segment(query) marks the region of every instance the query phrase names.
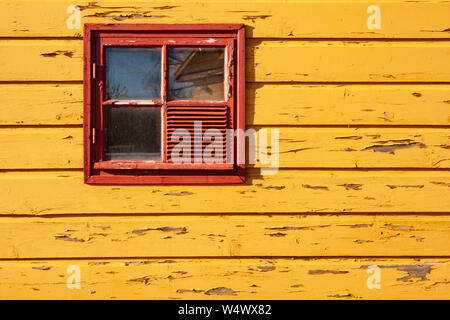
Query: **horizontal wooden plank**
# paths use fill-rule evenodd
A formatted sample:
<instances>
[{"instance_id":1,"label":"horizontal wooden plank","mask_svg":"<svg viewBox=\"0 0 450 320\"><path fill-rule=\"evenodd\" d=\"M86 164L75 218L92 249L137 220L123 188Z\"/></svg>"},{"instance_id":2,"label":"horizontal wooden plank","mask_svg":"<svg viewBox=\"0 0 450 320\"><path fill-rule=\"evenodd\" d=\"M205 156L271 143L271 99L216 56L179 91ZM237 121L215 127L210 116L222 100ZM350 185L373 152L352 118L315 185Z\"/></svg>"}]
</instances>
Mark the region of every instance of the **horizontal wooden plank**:
<instances>
[{"instance_id":1,"label":"horizontal wooden plank","mask_svg":"<svg viewBox=\"0 0 450 320\"><path fill-rule=\"evenodd\" d=\"M399 42L383 41L280 41L249 40L247 46L246 81L269 82L287 82L291 81L310 82L450 82L450 41L403 41ZM83 49L81 40L27 40L0 40L0 81L82 81L82 63Z\"/></svg>"},{"instance_id":2,"label":"horizontal wooden plank","mask_svg":"<svg viewBox=\"0 0 450 320\"><path fill-rule=\"evenodd\" d=\"M165 257L207 257L284 256L291 257L314 256L392 256L450 256L450 216L378 215L320 215L276 215L272 216L260 215L210 215L194 216L92 217L42 218L27 217L23 218L0 218L0 231L2 238L0 249L0 259L90 258Z\"/></svg>"},{"instance_id":3,"label":"horizontal wooden plank","mask_svg":"<svg viewBox=\"0 0 450 320\"><path fill-rule=\"evenodd\" d=\"M10 128L0 130L0 143L2 146L0 153L0 167L4 166L14 168L50 168L55 165L61 168L81 168L83 165L83 135L82 128L26 128Z\"/></svg>"},{"instance_id":4,"label":"horizontal wooden plank","mask_svg":"<svg viewBox=\"0 0 450 320\"><path fill-rule=\"evenodd\" d=\"M279 165L275 160L278 155L280 168L405 168L450 168L450 129L372 128L283 128L259 127L255 131L258 140L257 147L252 151L252 155L259 154L257 162L248 160L251 167L271 167ZM42 169L83 168L83 137L82 128L45 128L16 127L0 129L0 169ZM263 131L268 133L267 141L269 148L259 147L263 139ZM276 144L271 142L277 131L279 135L279 151L275 150ZM270 151L271 157L268 162L260 157L260 151L264 156Z\"/></svg>"},{"instance_id":5,"label":"horizontal wooden plank","mask_svg":"<svg viewBox=\"0 0 450 320\"><path fill-rule=\"evenodd\" d=\"M83 80L83 45L82 41L72 40L0 40L0 81L36 81L54 80L77 81Z\"/></svg>"},{"instance_id":6,"label":"horizontal wooden plank","mask_svg":"<svg viewBox=\"0 0 450 320\"><path fill-rule=\"evenodd\" d=\"M383 125L387 126L404 125L450 125L450 92L447 85L305 85L248 83L246 93L246 120L248 125ZM0 89L0 125L67 125L82 124L83 102L83 90L81 84L1 84Z\"/></svg>"},{"instance_id":7,"label":"horizontal wooden plank","mask_svg":"<svg viewBox=\"0 0 450 320\"><path fill-rule=\"evenodd\" d=\"M205 1L199 2L194 0L178 1L135 1L131 4L126 4L122 1L99 1L93 2L86 0L75 2L81 9L81 25L87 23L246 23L248 37L308 37L407 38L449 38L448 16L450 11L450 5L442 1L414 2L393 0L376 3L380 7L381 19L381 29L368 29L367 19L374 14L367 14L368 7L375 3L368 1L339 1L331 3L327 1L310 1L292 0L280 2L274 1ZM0 35L18 37L43 36L48 37L61 36L68 37L81 35L82 30L67 28L67 20L71 14L66 9L75 3L69 0L48 0L37 3L23 0L0 3L1 20ZM47 17L39 20L38 17Z\"/></svg>"},{"instance_id":8,"label":"horizontal wooden plank","mask_svg":"<svg viewBox=\"0 0 450 320\"><path fill-rule=\"evenodd\" d=\"M256 81L293 81L344 82L409 82L450 81L450 42L387 42L353 41L261 41L253 40L248 42L247 53L247 80Z\"/></svg>"},{"instance_id":9,"label":"horizontal wooden plank","mask_svg":"<svg viewBox=\"0 0 450 320\"><path fill-rule=\"evenodd\" d=\"M278 153L280 167L285 168L313 167L346 168L352 167L359 168L392 168L396 167L409 168L450 168L450 129L373 128L279 128L279 149ZM266 130L273 136L273 129L261 128L258 132L258 152L266 155L267 151L261 143L261 131ZM256 167L267 166L273 166L273 161L266 165L262 161L255 164ZM269 153L273 156L276 152L272 143Z\"/></svg>"},{"instance_id":10,"label":"horizontal wooden plank","mask_svg":"<svg viewBox=\"0 0 450 320\"><path fill-rule=\"evenodd\" d=\"M184 259L122 260L62 260L0 261L0 299L7 299L256 299L450 299L450 262L446 259L382 259ZM66 283L73 284L79 283L80 289L69 289ZM375 279L375 271L378 276L379 290L374 287Z\"/></svg>"},{"instance_id":11,"label":"horizontal wooden plank","mask_svg":"<svg viewBox=\"0 0 450 320\"><path fill-rule=\"evenodd\" d=\"M4 84L0 86L0 104L3 106L0 109L0 125L71 125L83 123L83 88L81 84Z\"/></svg>"},{"instance_id":12,"label":"horizontal wooden plank","mask_svg":"<svg viewBox=\"0 0 450 320\"><path fill-rule=\"evenodd\" d=\"M450 171L399 171L385 170L381 171L327 170L281 170L275 175L260 175L259 170L249 170L246 183L241 185L217 185L213 187L206 185L150 185L146 186L92 185L83 184L82 171L0 172L0 214L8 215L97 214L157 213L161 214L182 213L324 213L362 212L383 213L401 212L418 213L448 212L450 207Z\"/></svg>"},{"instance_id":13,"label":"horizontal wooden plank","mask_svg":"<svg viewBox=\"0 0 450 320\"><path fill-rule=\"evenodd\" d=\"M448 85L330 85L272 84L250 83L247 87L246 119L248 124L261 125L381 125L389 126L402 125L450 125L450 91Z\"/></svg>"}]
</instances>

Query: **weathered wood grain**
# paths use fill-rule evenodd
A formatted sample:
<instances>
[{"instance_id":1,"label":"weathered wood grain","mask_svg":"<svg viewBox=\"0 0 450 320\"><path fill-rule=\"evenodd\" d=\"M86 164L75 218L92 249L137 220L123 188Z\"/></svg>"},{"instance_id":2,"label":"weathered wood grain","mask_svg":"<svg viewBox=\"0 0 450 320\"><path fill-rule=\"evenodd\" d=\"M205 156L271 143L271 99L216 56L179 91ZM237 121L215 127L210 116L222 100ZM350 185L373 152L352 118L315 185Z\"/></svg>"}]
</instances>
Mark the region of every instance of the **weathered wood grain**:
<instances>
[{"instance_id":1,"label":"weathered wood grain","mask_svg":"<svg viewBox=\"0 0 450 320\"><path fill-rule=\"evenodd\" d=\"M314 41L248 40L247 45L246 80L261 82L390 82L450 82L450 43L441 41ZM0 81L82 81L82 40L0 40Z\"/></svg>"},{"instance_id":2,"label":"weathered wood grain","mask_svg":"<svg viewBox=\"0 0 450 320\"><path fill-rule=\"evenodd\" d=\"M252 150L250 158L258 156L256 164L252 159L250 167L272 167L278 165L273 159L268 162L261 158L260 151L264 157L269 152L272 156L277 154L280 168L435 168L450 168L450 129L394 128L296 128L250 127L258 138L258 146L247 150ZM51 128L15 127L13 128L0 128L0 169L44 169L83 168L83 145L82 128ZM279 134L279 150L275 149L276 144L272 143L272 136L277 130ZM268 148L260 147L263 140L262 132L267 132L266 144Z\"/></svg>"},{"instance_id":3,"label":"weathered wood grain","mask_svg":"<svg viewBox=\"0 0 450 320\"><path fill-rule=\"evenodd\" d=\"M79 29L68 29L66 22L70 15L66 12L69 5L78 5L81 9L81 26L85 23L246 23L248 37L318 38L331 37L382 38L449 38L448 21L450 5L444 1L413 2L409 1L393 0L376 3L381 9L381 30L371 30L367 28L366 22L370 15L366 9L375 3L368 1L338 1L332 3L328 1L294 0L280 2L276 1L209 1L198 4L195 0L160 1L135 1L131 4L120 1L93 1L48 0L37 2L21 0L0 3L0 35L12 37L80 37L83 31Z\"/></svg>"},{"instance_id":4,"label":"weathered wood grain","mask_svg":"<svg viewBox=\"0 0 450 320\"><path fill-rule=\"evenodd\" d=\"M450 216L433 215L346 215L247 215L144 216L138 217L94 217L36 218L32 217L10 218L0 218L0 233L3 239L0 248L0 259L84 258L169 257L238 257L261 256L291 257L314 256L330 257L343 256L382 256L386 257L405 256L450 256Z\"/></svg>"},{"instance_id":5,"label":"weathered wood grain","mask_svg":"<svg viewBox=\"0 0 450 320\"><path fill-rule=\"evenodd\" d=\"M381 125L385 126L408 125L448 125L450 121L450 91L447 85L337 85L324 84L318 85L248 83L246 93L246 117L247 125ZM82 84L57 84L0 84L0 125L67 125L82 124L83 102L83 93Z\"/></svg>"},{"instance_id":6,"label":"weathered wood grain","mask_svg":"<svg viewBox=\"0 0 450 320\"><path fill-rule=\"evenodd\" d=\"M96 186L84 184L81 171L0 172L0 214L8 215L97 214L123 214L156 213L160 214L183 213L217 213L221 214L234 213L349 213L353 212L390 213L399 212L420 213L447 212L450 207L450 171L422 171L380 170L375 171L335 170L281 170L275 175L260 176L259 170L249 170L246 185L177 185L130 186L110 185Z\"/></svg>"},{"instance_id":7,"label":"weathered wood grain","mask_svg":"<svg viewBox=\"0 0 450 320\"><path fill-rule=\"evenodd\" d=\"M389 298L402 299L450 299L450 264L448 259L370 259L139 259L109 260L101 259L79 260L58 260L0 261L0 298L5 299L286 299L385 299ZM69 266L78 266L80 271L80 289L68 290L67 285L68 278L74 271L67 272ZM381 289L369 288L367 283L371 284L371 266L379 266Z\"/></svg>"}]
</instances>

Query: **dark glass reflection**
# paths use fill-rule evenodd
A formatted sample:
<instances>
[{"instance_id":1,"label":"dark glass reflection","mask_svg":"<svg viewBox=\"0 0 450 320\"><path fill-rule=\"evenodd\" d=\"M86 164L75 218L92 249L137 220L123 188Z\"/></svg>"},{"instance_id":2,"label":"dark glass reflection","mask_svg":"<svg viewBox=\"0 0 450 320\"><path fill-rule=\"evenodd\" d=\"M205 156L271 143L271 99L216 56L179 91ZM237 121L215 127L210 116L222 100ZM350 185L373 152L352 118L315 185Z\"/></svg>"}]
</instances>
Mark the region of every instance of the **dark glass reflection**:
<instances>
[{"instance_id":1,"label":"dark glass reflection","mask_svg":"<svg viewBox=\"0 0 450 320\"><path fill-rule=\"evenodd\" d=\"M105 129L106 133L105 160L123 159L136 160L157 160L161 158L161 109L158 107L108 107L104 109L105 111Z\"/></svg>"},{"instance_id":2,"label":"dark glass reflection","mask_svg":"<svg viewBox=\"0 0 450 320\"><path fill-rule=\"evenodd\" d=\"M171 100L224 100L224 48L197 48L193 49L185 48L169 48L168 60L169 66L169 75L168 98Z\"/></svg>"},{"instance_id":3,"label":"dark glass reflection","mask_svg":"<svg viewBox=\"0 0 450 320\"><path fill-rule=\"evenodd\" d=\"M140 100L161 99L161 54L160 49L150 48L106 48L106 100Z\"/></svg>"}]
</instances>

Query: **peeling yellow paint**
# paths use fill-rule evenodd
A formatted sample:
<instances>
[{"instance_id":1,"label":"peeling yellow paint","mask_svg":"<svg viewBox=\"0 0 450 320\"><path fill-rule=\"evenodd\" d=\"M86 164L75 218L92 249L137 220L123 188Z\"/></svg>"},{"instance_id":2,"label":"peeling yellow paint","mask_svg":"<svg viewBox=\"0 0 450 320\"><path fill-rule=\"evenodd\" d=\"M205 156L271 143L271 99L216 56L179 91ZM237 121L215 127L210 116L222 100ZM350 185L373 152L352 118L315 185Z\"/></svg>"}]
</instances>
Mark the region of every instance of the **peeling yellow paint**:
<instances>
[{"instance_id":1,"label":"peeling yellow paint","mask_svg":"<svg viewBox=\"0 0 450 320\"><path fill-rule=\"evenodd\" d=\"M449 264L447 259L285 259L176 259L168 261L159 259L145 260L52 260L6 261L0 262L0 293L4 299L40 299L44 298L63 299L191 299L376 299L450 299ZM69 265L78 265L81 272L80 290L67 290L66 283L68 275L66 271ZM366 271L369 266L377 266L381 269L382 281L380 290L367 287L367 280L370 275Z\"/></svg>"},{"instance_id":2,"label":"peeling yellow paint","mask_svg":"<svg viewBox=\"0 0 450 320\"><path fill-rule=\"evenodd\" d=\"M77 1L81 18L80 29L67 27L67 7L75 4L68 0L0 2L0 247L0 298L5 299L437 299L450 299L450 130L450 62L449 1L412 2L396 0L381 3L382 29L368 30L366 23L368 2L363 0L334 2L301 0L271 1L177 1ZM261 175L261 163L249 165L246 184L230 185L91 186L83 183L82 165L83 81L83 23L244 23L246 27L246 127L254 130L279 129L280 169L276 175ZM81 270L80 290L69 290L68 282L70 266ZM381 290L368 287L371 268L381 272Z\"/></svg>"}]
</instances>

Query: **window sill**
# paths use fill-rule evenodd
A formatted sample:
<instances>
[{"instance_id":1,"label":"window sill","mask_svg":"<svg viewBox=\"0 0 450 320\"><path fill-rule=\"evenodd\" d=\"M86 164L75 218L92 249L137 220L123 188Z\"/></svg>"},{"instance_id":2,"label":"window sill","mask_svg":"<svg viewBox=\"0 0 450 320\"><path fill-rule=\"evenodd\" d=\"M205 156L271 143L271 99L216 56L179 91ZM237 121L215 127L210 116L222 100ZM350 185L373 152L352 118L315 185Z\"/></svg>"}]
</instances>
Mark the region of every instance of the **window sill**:
<instances>
[{"instance_id":1,"label":"window sill","mask_svg":"<svg viewBox=\"0 0 450 320\"><path fill-rule=\"evenodd\" d=\"M132 161L113 160L109 161L96 162L93 167L94 169L107 170L140 170L138 169L147 170L233 170L235 165L226 163L222 164L211 164L203 163L199 164L191 163L183 163L179 164L173 163L151 162L143 161Z\"/></svg>"},{"instance_id":2,"label":"window sill","mask_svg":"<svg viewBox=\"0 0 450 320\"><path fill-rule=\"evenodd\" d=\"M245 183L245 176L243 172L239 174L232 170L233 175L215 175L211 173L210 175L178 175L143 176L127 175L100 175L88 176L84 179L87 184L120 185L151 185L174 184L178 185L183 184L240 184Z\"/></svg>"}]
</instances>

